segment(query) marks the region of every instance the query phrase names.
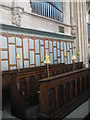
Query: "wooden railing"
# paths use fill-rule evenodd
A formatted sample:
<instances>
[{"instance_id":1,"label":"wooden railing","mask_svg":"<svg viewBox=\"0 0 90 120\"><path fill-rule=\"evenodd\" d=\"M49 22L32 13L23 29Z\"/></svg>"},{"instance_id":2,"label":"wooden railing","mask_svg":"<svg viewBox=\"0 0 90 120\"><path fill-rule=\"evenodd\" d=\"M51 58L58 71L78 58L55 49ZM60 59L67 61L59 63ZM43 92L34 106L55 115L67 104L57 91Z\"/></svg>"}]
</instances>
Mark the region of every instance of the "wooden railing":
<instances>
[{"instance_id":1,"label":"wooden railing","mask_svg":"<svg viewBox=\"0 0 90 120\"><path fill-rule=\"evenodd\" d=\"M90 81L90 69L83 69L75 71L74 71L67 73L59 75L44 79L40 80L39 79L40 85L40 93L39 97L40 109L40 114L39 112L40 117L58 117L63 118L67 115L78 106L82 103L89 98Z\"/></svg>"}]
</instances>

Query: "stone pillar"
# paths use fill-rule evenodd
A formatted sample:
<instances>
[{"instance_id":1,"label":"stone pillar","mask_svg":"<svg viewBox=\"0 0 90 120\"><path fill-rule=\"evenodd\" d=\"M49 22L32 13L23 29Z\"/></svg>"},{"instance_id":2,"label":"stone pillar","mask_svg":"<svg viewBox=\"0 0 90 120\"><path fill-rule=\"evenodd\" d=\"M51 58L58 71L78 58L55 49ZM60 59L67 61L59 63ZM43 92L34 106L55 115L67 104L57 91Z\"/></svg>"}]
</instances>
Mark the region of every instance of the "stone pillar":
<instances>
[{"instance_id":1,"label":"stone pillar","mask_svg":"<svg viewBox=\"0 0 90 120\"><path fill-rule=\"evenodd\" d=\"M76 13L75 5L76 3L71 0L70 5L70 13L71 27L71 34L75 36L76 36L76 38L74 44L75 47L74 52L75 56L77 56L77 42L76 44L77 38L77 29L76 22L76 18L75 11ZM77 59L77 61L78 61L78 60Z\"/></svg>"},{"instance_id":2,"label":"stone pillar","mask_svg":"<svg viewBox=\"0 0 90 120\"><path fill-rule=\"evenodd\" d=\"M63 0L63 23L70 25L70 8L69 10L70 6L70 0L64 1L66 0ZM65 27L65 32L66 34L70 34L70 27L66 26Z\"/></svg>"},{"instance_id":3,"label":"stone pillar","mask_svg":"<svg viewBox=\"0 0 90 120\"><path fill-rule=\"evenodd\" d=\"M83 17L84 21L83 19L84 27L83 31L84 30L83 32L84 36L84 40L85 50L85 57L84 55L85 59L85 64L89 63L88 62L88 29L86 17L87 12L86 9L86 4L87 3L83 2ZM86 33L86 34L85 35L85 33Z\"/></svg>"},{"instance_id":4,"label":"stone pillar","mask_svg":"<svg viewBox=\"0 0 90 120\"><path fill-rule=\"evenodd\" d=\"M63 23L65 23L65 10L66 6L65 8L66 2L63 2Z\"/></svg>"},{"instance_id":5,"label":"stone pillar","mask_svg":"<svg viewBox=\"0 0 90 120\"><path fill-rule=\"evenodd\" d=\"M77 40L78 46L78 50L80 54L79 58L81 62L82 60L82 56L81 51L82 53L81 48L81 28L80 24L81 26L80 21L80 8L79 10L80 6L80 2L78 2L78 0L77 1L77 25L78 31Z\"/></svg>"},{"instance_id":6,"label":"stone pillar","mask_svg":"<svg viewBox=\"0 0 90 120\"><path fill-rule=\"evenodd\" d=\"M78 32L78 36L77 37L78 41L77 39L79 46L78 47L80 54L80 61L83 61L84 64L88 63L87 62L87 55L88 51L87 53L88 49L88 48L87 44L88 45L87 41L88 43L87 34L88 36L87 29L86 14L86 3L81 1L81 0L78 2L78 0L77 1L77 20Z\"/></svg>"}]
</instances>

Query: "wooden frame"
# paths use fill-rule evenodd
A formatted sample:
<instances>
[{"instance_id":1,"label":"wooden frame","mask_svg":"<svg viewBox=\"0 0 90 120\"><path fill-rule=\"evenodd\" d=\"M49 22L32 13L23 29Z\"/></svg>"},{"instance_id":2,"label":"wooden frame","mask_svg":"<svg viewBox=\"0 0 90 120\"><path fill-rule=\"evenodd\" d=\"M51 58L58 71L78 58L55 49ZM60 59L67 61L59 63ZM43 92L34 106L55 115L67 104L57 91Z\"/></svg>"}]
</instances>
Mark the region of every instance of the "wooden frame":
<instances>
[{"instance_id":1,"label":"wooden frame","mask_svg":"<svg viewBox=\"0 0 90 120\"><path fill-rule=\"evenodd\" d=\"M49 55L51 53L53 56L53 63L51 64L58 63L62 63L62 58L62 56L64 61L63 62L65 61L64 58L64 43L66 43L66 50L69 54L69 62L67 57L67 63L71 63L72 62L70 58L71 58L70 55L70 50L72 50L72 55L73 53L73 48L74 50L73 46L74 42L73 40L68 41L70 40L59 40L52 38L41 37L35 36L29 36L20 34L16 34L4 33L4 32L0 34L0 36L2 36L6 37L7 41L7 48L2 48L2 47L1 45L0 52L1 54L1 51L7 51L8 57L7 59L0 59L0 69L3 71L1 67L1 62L3 61L7 61L8 63L8 70L11 70L11 67L15 66L13 67L17 68L17 59L16 61L15 59L16 63L11 64L10 61L9 47L11 44L11 46L15 45L15 56L17 52L17 48L18 49L22 51L22 57L21 55L22 61L21 59L22 64L21 68L25 68L24 62L27 61L29 62L29 66L27 67L34 66L39 66L36 63L36 56L39 55L40 63L41 66L44 61L41 60L41 47L44 47L44 57L45 55L45 51L48 51ZM24 58L24 54L23 43L24 38L27 38L28 40L28 58ZM35 53L35 42L38 38L39 42L39 53ZM30 62L30 52L33 51L34 53L34 60L33 64L31 63ZM29 45L31 44L29 39L31 39L33 42L34 46L33 50L32 48L31 50ZM9 42L9 38L12 38L10 37L14 37L14 44L13 42ZM21 45L17 45L17 38L19 38L21 42ZM50 52L50 45L49 41L53 42L52 43L52 52ZM63 44L63 48L61 51L61 41ZM69 50L67 50L67 43L69 43ZM44 44L42 44L41 45L40 40L42 40ZM57 47L57 43L59 43L59 48ZM56 49L56 53L54 53L54 49ZM47 45L49 46L46 46L46 40L48 44ZM56 45L53 45L54 42L56 42ZM60 55L58 55L58 50L60 53ZM61 52L63 52L63 57L61 53ZM56 55L56 57L54 60L54 56ZM70 42L71 44L71 49L70 46ZM3 40L2 38L1 42Z\"/></svg>"}]
</instances>

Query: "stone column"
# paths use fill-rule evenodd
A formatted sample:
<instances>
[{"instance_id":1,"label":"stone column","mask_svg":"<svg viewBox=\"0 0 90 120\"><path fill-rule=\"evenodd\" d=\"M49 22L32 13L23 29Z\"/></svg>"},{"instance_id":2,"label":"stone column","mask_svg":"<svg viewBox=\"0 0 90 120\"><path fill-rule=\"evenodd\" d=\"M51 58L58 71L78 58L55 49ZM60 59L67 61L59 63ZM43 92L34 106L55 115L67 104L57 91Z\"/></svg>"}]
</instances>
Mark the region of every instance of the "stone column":
<instances>
[{"instance_id":1,"label":"stone column","mask_svg":"<svg viewBox=\"0 0 90 120\"><path fill-rule=\"evenodd\" d=\"M70 6L70 0L67 1L63 0L63 23L70 25L70 8L69 10ZM70 34L70 27L66 26L65 27L65 32L66 34Z\"/></svg>"},{"instance_id":2,"label":"stone column","mask_svg":"<svg viewBox=\"0 0 90 120\"><path fill-rule=\"evenodd\" d=\"M76 46L77 48L77 42L76 44L77 39L77 32L76 19L76 15L75 14L76 10L75 5L76 3L75 2L71 0L70 5L70 13L71 27L71 34L75 36L76 36L76 39L74 43L75 48L74 51L75 56L77 56L77 51L76 53L77 49Z\"/></svg>"},{"instance_id":3,"label":"stone column","mask_svg":"<svg viewBox=\"0 0 90 120\"><path fill-rule=\"evenodd\" d=\"M84 29L83 28L84 32L83 30L84 37L84 41L85 51L84 60L85 58L85 64L89 63L88 62L88 30L87 26L86 13L87 15L86 11L87 13L86 8L86 4L87 3L83 2L83 17ZM86 34L85 35L85 33L86 33Z\"/></svg>"},{"instance_id":4,"label":"stone column","mask_svg":"<svg viewBox=\"0 0 90 120\"><path fill-rule=\"evenodd\" d=\"M77 40L79 45L79 49L78 47L80 54L80 61L83 61L84 64L88 63L87 62L87 54L88 48L87 44L88 46L87 34L88 36L87 29L86 14L86 3L81 1L81 0L78 2L78 0L77 1L77 19L78 33L78 37L77 35L78 40Z\"/></svg>"},{"instance_id":5,"label":"stone column","mask_svg":"<svg viewBox=\"0 0 90 120\"><path fill-rule=\"evenodd\" d=\"M65 8L66 2L63 2L63 23L65 23L65 10L66 6Z\"/></svg>"},{"instance_id":6,"label":"stone column","mask_svg":"<svg viewBox=\"0 0 90 120\"><path fill-rule=\"evenodd\" d=\"M80 19L81 27L81 45L82 53L81 51L83 63L85 64L84 53L85 53L84 48L85 48L84 43L85 38L84 40L83 26L84 26L83 19L83 11L82 4L84 3L80 2L80 15L81 21Z\"/></svg>"},{"instance_id":7,"label":"stone column","mask_svg":"<svg viewBox=\"0 0 90 120\"><path fill-rule=\"evenodd\" d=\"M82 53L81 48L81 30L80 17L80 8L79 10L80 6L80 2L78 2L78 0L77 1L76 5L77 3L76 7L77 5L77 26L78 30L76 31L78 31L77 40L78 46L78 50L80 54L79 58L81 62L82 60L82 56L81 51Z\"/></svg>"},{"instance_id":8,"label":"stone column","mask_svg":"<svg viewBox=\"0 0 90 120\"><path fill-rule=\"evenodd\" d=\"M75 20L74 7L74 2L72 0L70 3L71 13L71 17L70 15L71 21L71 25L75 26Z\"/></svg>"}]
</instances>

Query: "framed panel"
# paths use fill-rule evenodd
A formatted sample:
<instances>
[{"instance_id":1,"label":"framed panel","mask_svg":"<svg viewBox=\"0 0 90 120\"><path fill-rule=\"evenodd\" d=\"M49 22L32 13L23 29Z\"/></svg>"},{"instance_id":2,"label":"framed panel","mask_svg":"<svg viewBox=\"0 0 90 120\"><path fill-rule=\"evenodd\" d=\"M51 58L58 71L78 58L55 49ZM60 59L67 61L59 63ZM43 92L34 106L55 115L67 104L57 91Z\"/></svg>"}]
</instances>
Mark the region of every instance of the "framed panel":
<instances>
[{"instance_id":1,"label":"framed panel","mask_svg":"<svg viewBox=\"0 0 90 120\"><path fill-rule=\"evenodd\" d=\"M28 49L28 38L24 39L23 40L23 48L24 58L29 58L28 51L29 47Z\"/></svg>"},{"instance_id":2,"label":"framed panel","mask_svg":"<svg viewBox=\"0 0 90 120\"><path fill-rule=\"evenodd\" d=\"M28 68L29 66L29 61L24 61L24 68Z\"/></svg>"},{"instance_id":3,"label":"framed panel","mask_svg":"<svg viewBox=\"0 0 90 120\"><path fill-rule=\"evenodd\" d=\"M22 46L22 42L21 38L16 37L16 45L18 46Z\"/></svg>"},{"instance_id":4,"label":"framed panel","mask_svg":"<svg viewBox=\"0 0 90 120\"><path fill-rule=\"evenodd\" d=\"M49 54L49 50L47 49L45 49L45 52Z\"/></svg>"},{"instance_id":5,"label":"framed panel","mask_svg":"<svg viewBox=\"0 0 90 120\"><path fill-rule=\"evenodd\" d=\"M56 41L54 41L53 44L53 46L56 46Z\"/></svg>"},{"instance_id":6,"label":"framed panel","mask_svg":"<svg viewBox=\"0 0 90 120\"><path fill-rule=\"evenodd\" d=\"M58 58L58 63L60 63L60 58Z\"/></svg>"},{"instance_id":7,"label":"framed panel","mask_svg":"<svg viewBox=\"0 0 90 120\"><path fill-rule=\"evenodd\" d=\"M17 51L15 52L20 54L20 58L19 63L17 60L17 64L19 64L20 68L23 68L23 63L22 52L22 48L18 48L15 50Z\"/></svg>"},{"instance_id":8,"label":"framed panel","mask_svg":"<svg viewBox=\"0 0 90 120\"><path fill-rule=\"evenodd\" d=\"M69 42L67 42L67 50L69 50Z\"/></svg>"},{"instance_id":9,"label":"framed panel","mask_svg":"<svg viewBox=\"0 0 90 120\"><path fill-rule=\"evenodd\" d=\"M35 53L39 53L40 52L39 49L40 45L39 47L39 40L35 40Z\"/></svg>"},{"instance_id":10,"label":"framed panel","mask_svg":"<svg viewBox=\"0 0 90 120\"><path fill-rule=\"evenodd\" d=\"M72 63L72 49L70 49L70 63Z\"/></svg>"},{"instance_id":11,"label":"framed panel","mask_svg":"<svg viewBox=\"0 0 90 120\"><path fill-rule=\"evenodd\" d=\"M57 64L57 61L54 61L54 64Z\"/></svg>"},{"instance_id":12,"label":"framed panel","mask_svg":"<svg viewBox=\"0 0 90 120\"><path fill-rule=\"evenodd\" d=\"M7 37L3 37L2 35L1 40L1 48L7 48Z\"/></svg>"},{"instance_id":13,"label":"framed panel","mask_svg":"<svg viewBox=\"0 0 90 120\"><path fill-rule=\"evenodd\" d=\"M49 51L52 52L52 41L49 41Z\"/></svg>"},{"instance_id":14,"label":"framed panel","mask_svg":"<svg viewBox=\"0 0 90 120\"><path fill-rule=\"evenodd\" d=\"M16 64L16 58L15 49L15 45L9 45L9 58L10 64Z\"/></svg>"},{"instance_id":15,"label":"framed panel","mask_svg":"<svg viewBox=\"0 0 90 120\"><path fill-rule=\"evenodd\" d=\"M69 52L67 53L68 57L67 60L68 58L68 65L70 63Z\"/></svg>"},{"instance_id":16,"label":"framed panel","mask_svg":"<svg viewBox=\"0 0 90 120\"><path fill-rule=\"evenodd\" d=\"M61 50L63 50L63 42L61 42Z\"/></svg>"},{"instance_id":17,"label":"framed panel","mask_svg":"<svg viewBox=\"0 0 90 120\"><path fill-rule=\"evenodd\" d=\"M40 40L40 45L44 45L44 41L42 40Z\"/></svg>"},{"instance_id":18,"label":"framed panel","mask_svg":"<svg viewBox=\"0 0 90 120\"><path fill-rule=\"evenodd\" d=\"M45 48L48 48L48 40L45 40Z\"/></svg>"},{"instance_id":19,"label":"framed panel","mask_svg":"<svg viewBox=\"0 0 90 120\"><path fill-rule=\"evenodd\" d=\"M60 58L60 50L57 50L57 53Z\"/></svg>"},{"instance_id":20,"label":"framed panel","mask_svg":"<svg viewBox=\"0 0 90 120\"><path fill-rule=\"evenodd\" d=\"M9 42L10 43L15 43L15 37L10 37L8 38Z\"/></svg>"},{"instance_id":21,"label":"framed panel","mask_svg":"<svg viewBox=\"0 0 90 120\"><path fill-rule=\"evenodd\" d=\"M40 53L41 51L41 62L44 62L44 55L45 57L44 52L44 47L39 48L41 49Z\"/></svg>"},{"instance_id":22,"label":"framed panel","mask_svg":"<svg viewBox=\"0 0 90 120\"><path fill-rule=\"evenodd\" d=\"M35 64L34 61L34 51L30 51L30 64Z\"/></svg>"},{"instance_id":23,"label":"framed panel","mask_svg":"<svg viewBox=\"0 0 90 120\"><path fill-rule=\"evenodd\" d=\"M7 58L8 60L8 55L7 51L1 51L1 59L6 59Z\"/></svg>"},{"instance_id":24,"label":"framed panel","mask_svg":"<svg viewBox=\"0 0 90 120\"><path fill-rule=\"evenodd\" d=\"M10 70L15 70L16 68L16 66L12 66L14 67L10 67Z\"/></svg>"},{"instance_id":25,"label":"framed panel","mask_svg":"<svg viewBox=\"0 0 90 120\"><path fill-rule=\"evenodd\" d=\"M54 60L57 60L57 52L55 47L54 50Z\"/></svg>"},{"instance_id":26,"label":"framed panel","mask_svg":"<svg viewBox=\"0 0 90 120\"><path fill-rule=\"evenodd\" d=\"M64 59L63 52L61 52L61 57L62 63L64 63Z\"/></svg>"},{"instance_id":27,"label":"framed panel","mask_svg":"<svg viewBox=\"0 0 90 120\"><path fill-rule=\"evenodd\" d=\"M34 49L34 40L30 38L29 39L29 47L30 49Z\"/></svg>"},{"instance_id":28,"label":"framed panel","mask_svg":"<svg viewBox=\"0 0 90 120\"><path fill-rule=\"evenodd\" d=\"M1 61L1 69L2 71L7 70L8 70L8 61Z\"/></svg>"},{"instance_id":29,"label":"framed panel","mask_svg":"<svg viewBox=\"0 0 90 120\"><path fill-rule=\"evenodd\" d=\"M66 48L66 42L64 42L64 51L66 52L67 51Z\"/></svg>"},{"instance_id":30,"label":"framed panel","mask_svg":"<svg viewBox=\"0 0 90 120\"><path fill-rule=\"evenodd\" d=\"M36 66L40 66L40 55L36 55Z\"/></svg>"},{"instance_id":31,"label":"framed panel","mask_svg":"<svg viewBox=\"0 0 90 120\"><path fill-rule=\"evenodd\" d=\"M53 53L50 53L50 58L52 65L53 63Z\"/></svg>"}]
</instances>

